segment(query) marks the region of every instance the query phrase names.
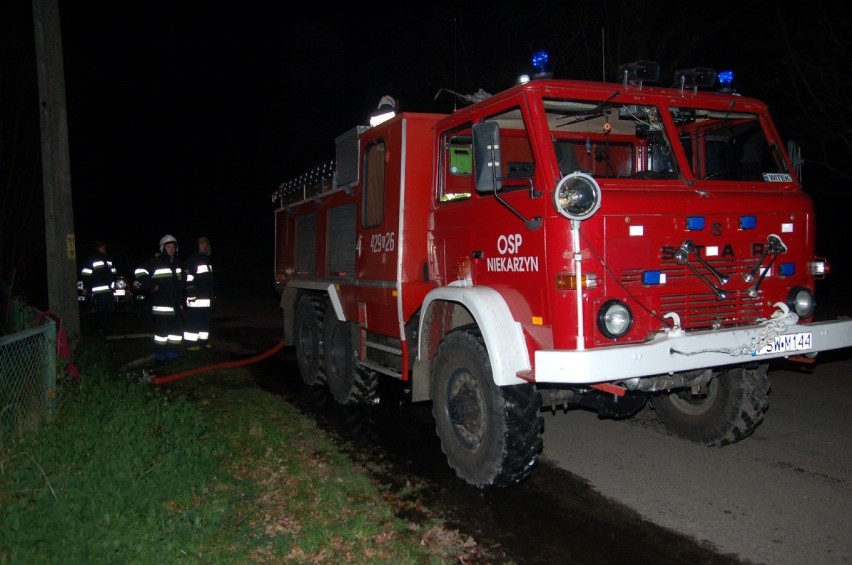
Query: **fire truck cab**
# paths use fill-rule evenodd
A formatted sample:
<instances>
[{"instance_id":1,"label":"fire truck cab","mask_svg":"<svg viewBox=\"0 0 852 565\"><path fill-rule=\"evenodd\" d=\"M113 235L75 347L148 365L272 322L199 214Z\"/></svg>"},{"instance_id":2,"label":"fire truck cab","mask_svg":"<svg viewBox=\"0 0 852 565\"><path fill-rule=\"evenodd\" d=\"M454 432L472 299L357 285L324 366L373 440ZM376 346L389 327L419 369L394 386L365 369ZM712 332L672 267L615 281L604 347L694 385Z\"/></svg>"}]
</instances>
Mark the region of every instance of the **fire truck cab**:
<instances>
[{"instance_id":1,"label":"fire truck cab","mask_svg":"<svg viewBox=\"0 0 852 565\"><path fill-rule=\"evenodd\" d=\"M304 382L327 386L338 403L373 402L379 376L399 380L414 401L432 401L437 433L449 463L463 480L481 488L514 484L530 474L541 452L542 407L584 407L613 418L630 417L650 402L658 418L673 432L705 445L724 445L747 437L764 420L770 385L767 362L776 358L811 360L817 352L852 345L852 320L815 322L815 280L829 272L826 260L815 255L813 203L798 182L796 171L763 103L731 92L706 91L718 74L708 69L679 71L673 88L650 86L655 67L644 62L620 68L621 82L600 83L546 79L522 82L499 94L467 97L471 104L449 115L402 112L377 126L359 126L336 139L336 159L274 191L276 227L275 282L281 296L286 341L294 345Z\"/></svg>"}]
</instances>

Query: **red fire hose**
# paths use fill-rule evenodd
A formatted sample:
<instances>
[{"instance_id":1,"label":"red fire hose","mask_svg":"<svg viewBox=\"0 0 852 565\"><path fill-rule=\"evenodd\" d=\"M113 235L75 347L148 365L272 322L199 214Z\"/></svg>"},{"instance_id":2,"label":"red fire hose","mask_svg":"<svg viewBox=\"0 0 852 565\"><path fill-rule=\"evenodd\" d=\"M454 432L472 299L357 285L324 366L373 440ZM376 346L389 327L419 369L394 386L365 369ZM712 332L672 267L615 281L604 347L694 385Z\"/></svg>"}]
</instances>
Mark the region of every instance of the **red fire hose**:
<instances>
[{"instance_id":1,"label":"red fire hose","mask_svg":"<svg viewBox=\"0 0 852 565\"><path fill-rule=\"evenodd\" d=\"M215 370L233 368L258 362L273 355L282 349L286 343L282 340L277 344L265 352L249 358L241 360L218 363L197 368L169 375L155 377L151 381L152 384L157 385L165 384L191 376Z\"/></svg>"}]
</instances>

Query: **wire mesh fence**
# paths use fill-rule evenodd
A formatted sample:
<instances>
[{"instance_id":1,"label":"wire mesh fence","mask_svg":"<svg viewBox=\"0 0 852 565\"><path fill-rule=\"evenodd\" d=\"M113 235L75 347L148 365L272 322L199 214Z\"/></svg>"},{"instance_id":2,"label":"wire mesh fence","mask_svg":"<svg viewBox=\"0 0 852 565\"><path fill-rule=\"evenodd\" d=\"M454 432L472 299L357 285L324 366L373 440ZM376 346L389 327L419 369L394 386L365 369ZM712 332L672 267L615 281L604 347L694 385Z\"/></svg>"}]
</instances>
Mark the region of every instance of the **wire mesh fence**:
<instances>
[{"instance_id":1,"label":"wire mesh fence","mask_svg":"<svg viewBox=\"0 0 852 565\"><path fill-rule=\"evenodd\" d=\"M0 447L5 445L24 434L36 430L41 423L55 414L56 395L57 333L55 320L38 316L38 311L23 304L13 301L8 304L13 315L8 318L18 321L13 326L32 326L23 329L16 327L13 332L0 338Z\"/></svg>"}]
</instances>

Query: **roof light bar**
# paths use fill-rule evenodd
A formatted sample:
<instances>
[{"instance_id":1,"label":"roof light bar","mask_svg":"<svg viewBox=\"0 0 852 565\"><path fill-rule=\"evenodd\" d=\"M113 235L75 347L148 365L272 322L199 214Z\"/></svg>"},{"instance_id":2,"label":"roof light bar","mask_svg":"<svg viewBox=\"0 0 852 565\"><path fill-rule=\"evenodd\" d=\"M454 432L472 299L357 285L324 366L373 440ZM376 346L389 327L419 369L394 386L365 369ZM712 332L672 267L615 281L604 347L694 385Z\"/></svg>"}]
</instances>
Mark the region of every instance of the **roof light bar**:
<instances>
[{"instance_id":1,"label":"roof light bar","mask_svg":"<svg viewBox=\"0 0 852 565\"><path fill-rule=\"evenodd\" d=\"M673 86L682 90L686 89L711 88L716 84L717 74L714 69L706 67L697 67L690 69L682 69L675 72Z\"/></svg>"},{"instance_id":2,"label":"roof light bar","mask_svg":"<svg viewBox=\"0 0 852 565\"><path fill-rule=\"evenodd\" d=\"M638 61L620 65L618 69L619 75L623 79L625 86L629 85L637 85L641 86L644 82L651 83L658 83L660 74L660 67L659 63L651 61Z\"/></svg>"}]
</instances>

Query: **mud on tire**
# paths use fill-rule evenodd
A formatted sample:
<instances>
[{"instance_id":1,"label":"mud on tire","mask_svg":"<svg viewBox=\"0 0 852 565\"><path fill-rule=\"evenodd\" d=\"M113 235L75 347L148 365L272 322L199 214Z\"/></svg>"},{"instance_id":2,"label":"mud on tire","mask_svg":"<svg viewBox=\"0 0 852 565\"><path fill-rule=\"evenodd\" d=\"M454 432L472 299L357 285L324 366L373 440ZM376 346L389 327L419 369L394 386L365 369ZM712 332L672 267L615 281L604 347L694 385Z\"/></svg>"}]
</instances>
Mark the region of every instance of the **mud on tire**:
<instances>
[{"instance_id":1,"label":"mud on tire","mask_svg":"<svg viewBox=\"0 0 852 565\"><path fill-rule=\"evenodd\" d=\"M767 374L767 363L751 367L735 367L727 369L708 383L705 395L693 396L689 389L652 398L652 405L658 419L669 431L688 440L710 446L721 446L734 443L750 435L762 422L769 403L770 379Z\"/></svg>"},{"instance_id":2,"label":"mud on tire","mask_svg":"<svg viewBox=\"0 0 852 565\"><path fill-rule=\"evenodd\" d=\"M377 398L378 377L376 373L358 366L355 353L357 341L357 324L338 320L333 307L330 303L326 308L323 350L326 382L333 397L339 404L368 404Z\"/></svg>"},{"instance_id":3,"label":"mud on tire","mask_svg":"<svg viewBox=\"0 0 852 565\"><path fill-rule=\"evenodd\" d=\"M325 299L305 295L299 299L294 316L294 331L296 355L301 376L304 382L309 385L316 385L323 384L325 380L323 357L323 312Z\"/></svg>"},{"instance_id":4,"label":"mud on tire","mask_svg":"<svg viewBox=\"0 0 852 565\"><path fill-rule=\"evenodd\" d=\"M531 384L498 387L493 380L490 360L480 332L475 326L466 326L447 334L440 347L433 369L431 390L436 431L449 464L460 478L479 488L510 486L525 479L537 465L542 446L543 419L540 413L541 399Z\"/></svg>"}]
</instances>

